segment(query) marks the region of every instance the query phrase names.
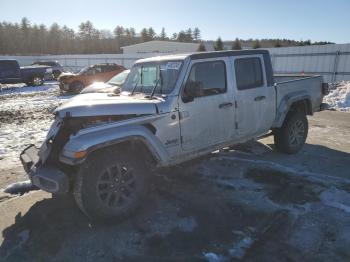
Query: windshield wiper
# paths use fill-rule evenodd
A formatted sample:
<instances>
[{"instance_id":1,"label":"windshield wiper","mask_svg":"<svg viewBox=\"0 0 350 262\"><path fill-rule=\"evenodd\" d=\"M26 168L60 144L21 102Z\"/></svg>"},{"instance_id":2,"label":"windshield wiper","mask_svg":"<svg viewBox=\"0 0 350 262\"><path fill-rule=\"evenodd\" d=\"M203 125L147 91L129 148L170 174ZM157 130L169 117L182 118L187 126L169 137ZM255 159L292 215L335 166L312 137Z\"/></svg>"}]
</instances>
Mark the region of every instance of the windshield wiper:
<instances>
[{"instance_id":1,"label":"windshield wiper","mask_svg":"<svg viewBox=\"0 0 350 262\"><path fill-rule=\"evenodd\" d=\"M153 97L157 87L160 81L161 83L162 81L162 77L161 73L159 73L159 77L153 89L152 90L150 97L151 98ZM162 83L160 87L160 94L162 94Z\"/></svg>"},{"instance_id":2,"label":"windshield wiper","mask_svg":"<svg viewBox=\"0 0 350 262\"><path fill-rule=\"evenodd\" d=\"M133 95L135 90L136 90L137 87L139 83L141 78L139 78L139 79L133 88L130 95Z\"/></svg>"},{"instance_id":3,"label":"windshield wiper","mask_svg":"<svg viewBox=\"0 0 350 262\"><path fill-rule=\"evenodd\" d=\"M149 98L151 99L153 97L157 87L158 87L159 81L160 83L161 78L159 77L154 87L153 88Z\"/></svg>"}]
</instances>

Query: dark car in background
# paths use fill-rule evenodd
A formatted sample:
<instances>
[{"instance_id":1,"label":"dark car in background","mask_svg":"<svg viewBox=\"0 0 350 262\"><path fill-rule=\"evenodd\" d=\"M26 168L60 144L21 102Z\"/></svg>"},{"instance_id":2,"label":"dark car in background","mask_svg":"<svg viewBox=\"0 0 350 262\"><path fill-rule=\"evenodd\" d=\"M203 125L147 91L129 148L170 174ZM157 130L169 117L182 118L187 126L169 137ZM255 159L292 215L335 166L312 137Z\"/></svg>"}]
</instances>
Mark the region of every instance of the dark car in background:
<instances>
[{"instance_id":1,"label":"dark car in background","mask_svg":"<svg viewBox=\"0 0 350 262\"><path fill-rule=\"evenodd\" d=\"M56 79L58 78L60 74L64 72L64 69L61 64L57 61L37 61L32 64L33 65L49 66L52 67L52 74L54 79Z\"/></svg>"},{"instance_id":2,"label":"dark car in background","mask_svg":"<svg viewBox=\"0 0 350 262\"><path fill-rule=\"evenodd\" d=\"M126 70L123 66L112 63L104 63L102 64L98 64L83 68L80 72L76 74L70 73L62 73L58 78L60 90L63 92L73 93L77 94L81 92L83 88L95 82L103 82L107 81L116 75Z\"/></svg>"},{"instance_id":3,"label":"dark car in background","mask_svg":"<svg viewBox=\"0 0 350 262\"><path fill-rule=\"evenodd\" d=\"M84 88L81 92L81 94L88 93L120 93L121 90L124 83L126 79L129 74L130 70L126 70L111 78L109 81L105 82L96 82Z\"/></svg>"},{"instance_id":4,"label":"dark car in background","mask_svg":"<svg viewBox=\"0 0 350 262\"><path fill-rule=\"evenodd\" d=\"M52 78L52 68L49 66L35 65L37 66L24 66L20 67L17 60L11 59L0 59L0 84L8 84L25 83L29 86L34 86L43 85L44 81Z\"/></svg>"}]
</instances>

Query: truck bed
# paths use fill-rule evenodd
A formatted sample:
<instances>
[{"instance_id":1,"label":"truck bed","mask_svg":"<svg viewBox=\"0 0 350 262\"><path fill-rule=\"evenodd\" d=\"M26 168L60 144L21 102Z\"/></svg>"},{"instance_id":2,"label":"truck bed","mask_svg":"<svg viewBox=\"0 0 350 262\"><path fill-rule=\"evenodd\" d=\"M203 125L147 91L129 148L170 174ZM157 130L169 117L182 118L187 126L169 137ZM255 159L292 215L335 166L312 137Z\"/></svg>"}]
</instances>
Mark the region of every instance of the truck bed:
<instances>
[{"instance_id":1,"label":"truck bed","mask_svg":"<svg viewBox=\"0 0 350 262\"><path fill-rule=\"evenodd\" d=\"M276 97L277 109L280 104L283 98L284 100L288 94L297 93L303 93L311 99L312 112L320 111L320 105L322 102L323 97L322 90L322 86L323 80L322 76L316 75L308 75L300 74L302 75L294 74L278 74L275 75L276 89Z\"/></svg>"},{"instance_id":2,"label":"truck bed","mask_svg":"<svg viewBox=\"0 0 350 262\"><path fill-rule=\"evenodd\" d=\"M47 70L51 68L52 67L46 66L37 65L34 65L30 66L21 66L20 69L23 83L24 82L30 81L31 78L36 75L44 77L45 80L51 80L52 78L52 70L50 71Z\"/></svg>"}]
</instances>

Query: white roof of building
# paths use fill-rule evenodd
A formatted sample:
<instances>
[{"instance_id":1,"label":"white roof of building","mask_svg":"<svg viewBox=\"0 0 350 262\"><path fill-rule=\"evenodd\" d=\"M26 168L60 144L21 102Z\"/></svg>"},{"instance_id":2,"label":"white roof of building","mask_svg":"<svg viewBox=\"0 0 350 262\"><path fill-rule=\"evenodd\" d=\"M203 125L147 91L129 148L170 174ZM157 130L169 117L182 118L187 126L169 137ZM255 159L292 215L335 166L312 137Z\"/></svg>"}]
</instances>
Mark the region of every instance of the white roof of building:
<instances>
[{"instance_id":1,"label":"white roof of building","mask_svg":"<svg viewBox=\"0 0 350 262\"><path fill-rule=\"evenodd\" d=\"M144 62L153 62L162 61L167 60L165 61L179 60L183 60L187 58L191 53L187 53L189 54L182 54L166 55L151 57L137 60L135 63Z\"/></svg>"},{"instance_id":2,"label":"white roof of building","mask_svg":"<svg viewBox=\"0 0 350 262\"><path fill-rule=\"evenodd\" d=\"M121 47L122 49L130 47L139 47L153 45L158 45L175 46L184 46L197 48L199 44L200 43L188 43L172 41L167 41L153 40L155 41L150 41L137 44L125 46Z\"/></svg>"}]
</instances>

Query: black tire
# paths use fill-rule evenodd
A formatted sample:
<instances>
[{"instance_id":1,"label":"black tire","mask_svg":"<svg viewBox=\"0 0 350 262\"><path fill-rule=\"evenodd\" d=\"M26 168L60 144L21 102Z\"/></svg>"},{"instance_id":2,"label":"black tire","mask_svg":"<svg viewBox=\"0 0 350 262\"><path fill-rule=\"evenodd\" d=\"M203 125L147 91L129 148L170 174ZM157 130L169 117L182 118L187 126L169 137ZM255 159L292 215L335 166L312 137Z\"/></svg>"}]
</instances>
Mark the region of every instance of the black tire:
<instances>
[{"instance_id":1,"label":"black tire","mask_svg":"<svg viewBox=\"0 0 350 262\"><path fill-rule=\"evenodd\" d=\"M30 81L26 83L29 86L40 86L44 84L44 78L41 76L33 76Z\"/></svg>"},{"instance_id":2,"label":"black tire","mask_svg":"<svg viewBox=\"0 0 350 262\"><path fill-rule=\"evenodd\" d=\"M65 201L74 201L74 197L72 193L62 194L51 193L52 200L53 199L55 199Z\"/></svg>"},{"instance_id":3,"label":"black tire","mask_svg":"<svg viewBox=\"0 0 350 262\"><path fill-rule=\"evenodd\" d=\"M139 207L146 195L148 190L148 169L142 158L133 152L122 152L109 150L95 153L87 159L85 164L80 168L76 176L74 188L74 196L77 203L81 210L89 217L93 220L114 221L126 218L132 214Z\"/></svg>"},{"instance_id":4,"label":"black tire","mask_svg":"<svg viewBox=\"0 0 350 262\"><path fill-rule=\"evenodd\" d=\"M76 81L72 83L69 88L71 92L75 94L79 94L82 90L85 87L83 83L79 81Z\"/></svg>"},{"instance_id":5,"label":"black tire","mask_svg":"<svg viewBox=\"0 0 350 262\"><path fill-rule=\"evenodd\" d=\"M54 71L53 73L53 77L56 81L62 72L60 71Z\"/></svg>"},{"instance_id":6,"label":"black tire","mask_svg":"<svg viewBox=\"0 0 350 262\"><path fill-rule=\"evenodd\" d=\"M305 114L301 112L291 111L287 115L285 120L281 128L274 130L274 141L276 149L284 153L291 154L297 153L304 145L307 137L308 131L308 123L307 118Z\"/></svg>"}]
</instances>

